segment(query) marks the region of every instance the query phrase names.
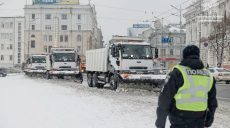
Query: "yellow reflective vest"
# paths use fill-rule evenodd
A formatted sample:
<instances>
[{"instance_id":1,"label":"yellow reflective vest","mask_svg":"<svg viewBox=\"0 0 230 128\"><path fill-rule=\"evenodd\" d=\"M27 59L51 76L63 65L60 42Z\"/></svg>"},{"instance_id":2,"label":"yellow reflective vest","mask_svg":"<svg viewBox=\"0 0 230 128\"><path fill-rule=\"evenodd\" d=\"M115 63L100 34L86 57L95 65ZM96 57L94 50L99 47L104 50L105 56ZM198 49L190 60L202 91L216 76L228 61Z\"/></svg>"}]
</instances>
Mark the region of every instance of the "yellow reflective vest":
<instances>
[{"instance_id":1,"label":"yellow reflective vest","mask_svg":"<svg viewBox=\"0 0 230 128\"><path fill-rule=\"evenodd\" d=\"M196 111L194 112L204 111L207 109L208 99L208 93L211 89L213 85L213 78L211 74L207 69L195 70L188 67L183 66L179 65L176 65L174 68L178 69L181 73L183 77L184 82L183 86L179 88L174 98L176 102L176 108L180 110L189 111Z\"/></svg>"}]
</instances>

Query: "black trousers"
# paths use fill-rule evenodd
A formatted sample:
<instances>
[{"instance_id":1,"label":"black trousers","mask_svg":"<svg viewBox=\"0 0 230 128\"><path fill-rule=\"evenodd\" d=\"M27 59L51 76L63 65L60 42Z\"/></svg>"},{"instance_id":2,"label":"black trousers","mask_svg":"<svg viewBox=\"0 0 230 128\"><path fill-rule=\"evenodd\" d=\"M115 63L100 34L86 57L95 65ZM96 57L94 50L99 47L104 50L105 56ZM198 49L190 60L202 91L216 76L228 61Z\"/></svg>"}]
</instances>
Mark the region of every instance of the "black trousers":
<instances>
[{"instance_id":1,"label":"black trousers","mask_svg":"<svg viewBox=\"0 0 230 128\"><path fill-rule=\"evenodd\" d=\"M204 128L205 120L205 115L204 117L194 118L188 118L176 116L170 115L169 118L171 124L170 128Z\"/></svg>"}]
</instances>

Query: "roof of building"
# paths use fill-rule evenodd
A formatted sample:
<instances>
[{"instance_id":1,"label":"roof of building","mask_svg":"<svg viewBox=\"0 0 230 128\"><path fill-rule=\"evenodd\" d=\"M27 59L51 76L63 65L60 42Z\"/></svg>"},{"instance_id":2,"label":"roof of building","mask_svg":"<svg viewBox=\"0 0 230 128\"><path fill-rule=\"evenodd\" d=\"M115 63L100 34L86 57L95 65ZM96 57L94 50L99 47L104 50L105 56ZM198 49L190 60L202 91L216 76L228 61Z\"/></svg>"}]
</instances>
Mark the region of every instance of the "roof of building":
<instances>
[{"instance_id":1,"label":"roof of building","mask_svg":"<svg viewBox=\"0 0 230 128\"><path fill-rule=\"evenodd\" d=\"M13 17L0 17L1 18L6 18L4 19L11 18L26 18L23 16L17 16Z\"/></svg>"}]
</instances>

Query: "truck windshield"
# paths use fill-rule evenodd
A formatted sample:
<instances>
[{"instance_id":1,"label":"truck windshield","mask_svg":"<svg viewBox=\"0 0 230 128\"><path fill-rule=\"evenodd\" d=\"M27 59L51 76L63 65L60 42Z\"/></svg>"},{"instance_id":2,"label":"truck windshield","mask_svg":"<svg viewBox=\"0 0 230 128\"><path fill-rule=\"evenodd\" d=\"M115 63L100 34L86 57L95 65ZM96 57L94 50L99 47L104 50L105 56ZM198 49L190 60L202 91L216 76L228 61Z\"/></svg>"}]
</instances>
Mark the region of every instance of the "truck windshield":
<instances>
[{"instance_id":1,"label":"truck windshield","mask_svg":"<svg viewBox=\"0 0 230 128\"><path fill-rule=\"evenodd\" d=\"M32 59L32 63L46 63L46 58L45 57L41 57L37 56L39 57L33 56Z\"/></svg>"},{"instance_id":2,"label":"truck windshield","mask_svg":"<svg viewBox=\"0 0 230 128\"><path fill-rule=\"evenodd\" d=\"M57 62L75 62L75 53L56 53L52 56L54 57L54 61Z\"/></svg>"},{"instance_id":3,"label":"truck windshield","mask_svg":"<svg viewBox=\"0 0 230 128\"><path fill-rule=\"evenodd\" d=\"M123 45L122 48L122 58L125 59L152 59L153 57L151 49L151 47L147 45Z\"/></svg>"}]
</instances>

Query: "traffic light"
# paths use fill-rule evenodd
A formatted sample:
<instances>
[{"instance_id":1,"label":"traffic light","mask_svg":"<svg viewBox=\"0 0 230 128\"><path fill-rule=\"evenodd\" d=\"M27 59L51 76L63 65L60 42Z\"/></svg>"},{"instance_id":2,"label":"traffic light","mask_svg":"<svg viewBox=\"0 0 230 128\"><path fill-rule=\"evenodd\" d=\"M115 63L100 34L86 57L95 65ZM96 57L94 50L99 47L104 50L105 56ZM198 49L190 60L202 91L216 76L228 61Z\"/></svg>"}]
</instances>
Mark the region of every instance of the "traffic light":
<instances>
[{"instance_id":1,"label":"traffic light","mask_svg":"<svg viewBox=\"0 0 230 128\"><path fill-rule=\"evenodd\" d=\"M159 49L155 48L155 58L158 58L158 50Z\"/></svg>"}]
</instances>

